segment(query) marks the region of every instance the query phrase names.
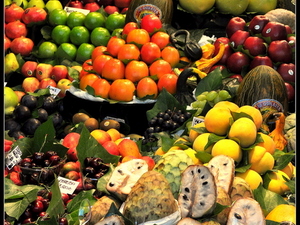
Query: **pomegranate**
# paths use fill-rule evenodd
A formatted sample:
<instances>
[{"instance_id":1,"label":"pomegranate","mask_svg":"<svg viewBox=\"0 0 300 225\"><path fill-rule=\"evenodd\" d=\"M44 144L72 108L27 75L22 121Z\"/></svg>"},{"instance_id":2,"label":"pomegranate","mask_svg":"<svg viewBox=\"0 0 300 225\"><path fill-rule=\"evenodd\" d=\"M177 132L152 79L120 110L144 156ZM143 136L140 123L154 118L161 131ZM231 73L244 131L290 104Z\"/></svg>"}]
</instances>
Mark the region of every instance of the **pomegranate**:
<instances>
[{"instance_id":1,"label":"pomegranate","mask_svg":"<svg viewBox=\"0 0 300 225\"><path fill-rule=\"evenodd\" d=\"M27 35L28 31L26 25L22 22L18 20L16 21L10 22L5 25L5 34L8 38L12 39L17 38L23 36L25 37Z\"/></svg>"},{"instance_id":2,"label":"pomegranate","mask_svg":"<svg viewBox=\"0 0 300 225\"><path fill-rule=\"evenodd\" d=\"M34 46L34 42L29 38L23 37L18 37L11 41L10 48L13 53L17 54L21 54L23 56L28 56L31 52L32 51Z\"/></svg>"},{"instance_id":3,"label":"pomegranate","mask_svg":"<svg viewBox=\"0 0 300 225\"><path fill-rule=\"evenodd\" d=\"M26 9L25 10L22 16L22 21L27 25L39 24L43 24L46 20L47 16L47 12L42 8L41 8L34 6Z\"/></svg>"},{"instance_id":4,"label":"pomegranate","mask_svg":"<svg viewBox=\"0 0 300 225\"><path fill-rule=\"evenodd\" d=\"M10 47L11 41L5 34L4 36L4 47L5 53Z\"/></svg>"},{"instance_id":5,"label":"pomegranate","mask_svg":"<svg viewBox=\"0 0 300 225\"><path fill-rule=\"evenodd\" d=\"M12 4L5 6L5 13L4 11L5 18L5 22L7 23L12 22L17 20L21 20L22 14L23 16L24 9L16 4L14 1Z\"/></svg>"}]
</instances>

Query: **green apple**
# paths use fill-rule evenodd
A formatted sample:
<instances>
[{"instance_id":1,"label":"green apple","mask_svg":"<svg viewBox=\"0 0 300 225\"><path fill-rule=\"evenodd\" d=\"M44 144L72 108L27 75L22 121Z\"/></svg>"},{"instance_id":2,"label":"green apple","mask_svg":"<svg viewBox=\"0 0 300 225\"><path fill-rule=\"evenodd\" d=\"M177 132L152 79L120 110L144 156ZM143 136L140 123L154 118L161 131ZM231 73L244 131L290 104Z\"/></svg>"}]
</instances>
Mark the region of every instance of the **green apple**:
<instances>
[{"instance_id":1,"label":"green apple","mask_svg":"<svg viewBox=\"0 0 300 225\"><path fill-rule=\"evenodd\" d=\"M55 9L63 9L63 7L60 1L56 0L50 0L46 3L45 7L48 13L48 14Z\"/></svg>"}]
</instances>

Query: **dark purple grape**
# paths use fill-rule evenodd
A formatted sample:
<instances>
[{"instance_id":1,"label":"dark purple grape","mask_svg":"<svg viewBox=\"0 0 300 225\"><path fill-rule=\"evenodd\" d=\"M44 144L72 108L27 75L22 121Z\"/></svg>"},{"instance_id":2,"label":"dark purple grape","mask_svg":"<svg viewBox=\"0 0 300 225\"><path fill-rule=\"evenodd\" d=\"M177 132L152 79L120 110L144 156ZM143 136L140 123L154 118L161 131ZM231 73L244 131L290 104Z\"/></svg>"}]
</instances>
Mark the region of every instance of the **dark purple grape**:
<instances>
[{"instance_id":1,"label":"dark purple grape","mask_svg":"<svg viewBox=\"0 0 300 225\"><path fill-rule=\"evenodd\" d=\"M163 117L164 120L169 120L170 119L170 115L167 113L165 113Z\"/></svg>"},{"instance_id":2,"label":"dark purple grape","mask_svg":"<svg viewBox=\"0 0 300 225\"><path fill-rule=\"evenodd\" d=\"M164 112L159 112L157 115L158 118L162 118L165 114Z\"/></svg>"},{"instance_id":3,"label":"dark purple grape","mask_svg":"<svg viewBox=\"0 0 300 225\"><path fill-rule=\"evenodd\" d=\"M157 124L160 125L164 122L164 119L160 117L160 118L157 119Z\"/></svg>"}]
</instances>

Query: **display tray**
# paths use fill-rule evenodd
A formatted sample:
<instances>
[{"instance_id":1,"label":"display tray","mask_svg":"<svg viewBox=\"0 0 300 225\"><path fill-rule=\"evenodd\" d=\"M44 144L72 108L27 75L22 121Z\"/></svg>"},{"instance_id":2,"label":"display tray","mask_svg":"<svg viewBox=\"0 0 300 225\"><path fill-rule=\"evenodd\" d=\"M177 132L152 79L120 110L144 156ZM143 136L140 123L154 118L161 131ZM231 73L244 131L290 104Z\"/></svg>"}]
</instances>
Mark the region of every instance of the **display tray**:
<instances>
[{"instance_id":1,"label":"display tray","mask_svg":"<svg viewBox=\"0 0 300 225\"><path fill-rule=\"evenodd\" d=\"M143 135L148 126L148 122L146 114L148 110L152 109L156 101L154 100L140 101L136 99L130 102L125 102L111 103L101 98L92 96L87 93L77 89L72 86L66 93L66 95L63 99L65 117L70 118L76 113L85 111L87 113L91 116L101 121L107 117L111 117L123 120L125 124L129 125L129 130L126 129L126 133L134 133L138 134Z\"/></svg>"}]
</instances>

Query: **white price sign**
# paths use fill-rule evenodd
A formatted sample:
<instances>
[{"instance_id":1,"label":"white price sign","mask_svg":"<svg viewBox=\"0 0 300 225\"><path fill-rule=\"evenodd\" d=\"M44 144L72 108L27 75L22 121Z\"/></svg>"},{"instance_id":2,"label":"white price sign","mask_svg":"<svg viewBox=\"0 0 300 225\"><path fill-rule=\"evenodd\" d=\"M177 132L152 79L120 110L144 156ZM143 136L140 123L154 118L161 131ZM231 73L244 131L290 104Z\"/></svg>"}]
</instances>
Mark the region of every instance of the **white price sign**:
<instances>
[{"instance_id":1,"label":"white price sign","mask_svg":"<svg viewBox=\"0 0 300 225\"><path fill-rule=\"evenodd\" d=\"M61 193L72 194L73 194L73 193L79 184L79 182L75 181L59 176L58 175L58 179L57 177L59 184L59 186Z\"/></svg>"}]
</instances>

